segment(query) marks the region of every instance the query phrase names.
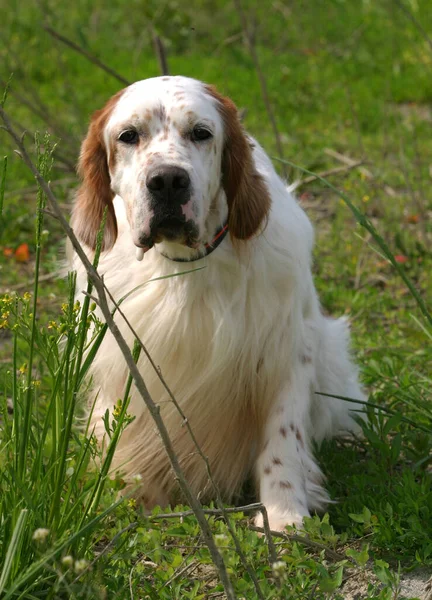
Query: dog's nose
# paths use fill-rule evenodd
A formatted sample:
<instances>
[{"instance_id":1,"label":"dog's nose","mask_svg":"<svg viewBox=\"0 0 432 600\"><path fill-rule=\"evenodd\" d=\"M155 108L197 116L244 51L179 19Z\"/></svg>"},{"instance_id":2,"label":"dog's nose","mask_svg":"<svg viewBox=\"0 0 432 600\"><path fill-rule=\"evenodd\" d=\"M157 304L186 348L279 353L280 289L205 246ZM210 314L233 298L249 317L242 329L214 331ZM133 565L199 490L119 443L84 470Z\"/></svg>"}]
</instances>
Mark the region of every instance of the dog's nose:
<instances>
[{"instance_id":1,"label":"dog's nose","mask_svg":"<svg viewBox=\"0 0 432 600\"><path fill-rule=\"evenodd\" d=\"M170 202L180 201L182 204L190 192L190 178L186 170L177 166L167 165L160 165L150 170L147 175L146 180L146 185L152 196L158 199Z\"/></svg>"}]
</instances>

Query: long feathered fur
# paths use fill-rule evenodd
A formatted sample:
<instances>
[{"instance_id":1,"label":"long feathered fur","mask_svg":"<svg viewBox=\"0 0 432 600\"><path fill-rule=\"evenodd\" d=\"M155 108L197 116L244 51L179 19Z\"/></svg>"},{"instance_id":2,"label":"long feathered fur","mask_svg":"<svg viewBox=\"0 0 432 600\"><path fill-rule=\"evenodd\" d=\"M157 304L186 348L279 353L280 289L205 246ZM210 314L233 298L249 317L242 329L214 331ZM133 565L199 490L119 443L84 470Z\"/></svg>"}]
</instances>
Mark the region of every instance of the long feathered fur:
<instances>
[{"instance_id":1,"label":"long feathered fur","mask_svg":"<svg viewBox=\"0 0 432 600\"><path fill-rule=\"evenodd\" d=\"M122 308L152 357L186 415L204 454L208 457L214 478L227 502L235 498L248 474L255 473L260 496L269 511L271 527L281 528L288 523L298 523L310 510L322 509L329 498L322 485L323 478L312 452L311 443L354 427L346 403L317 394L321 392L361 399L356 369L349 357L347 324L342 320L330 320L322 315L311 275L312 225L276 172L262 148L242 131L232 103L210 88L183 78L186 88L216 109L224 147L218 149L210 177L219 178L223 184L215 200L221 222L228 213L232 239L228 238L210 255L195 262L183 263L169 260L154 247L147 252L142 263L134 260L134 243L131 236L130 208L124 197L115 196L114 205L118 235L113 249L102 254L99 270L116 300L140 285L122 304ZM136 416L121 439L114 460L128 478L138 473L143 477L141 497L145 506L173 504L181 499L163 445L142 399L133 387L129 412ZM208 481L206 468L165 388L144 355L138 363L151 396L158 404L189 483L204 501L215 495ZM129 371L114 340L108 333L92 365L93 392L97 397L92 419L98 439L104 438L103 416L123 395ZM84 289L85 272L75 256L71 261L78 272L78 289ZM134 337L120 316L116 322L132 347ZM117 118L128 109L129 98L115 108ZM78 198L74 219L80 220L81 203ZM109 146L107 129L99 133ZM118 181L119 173L109 172L113 182ZM214 221L210 211L205 226ZM195 266L199 271L181 275Z\"/></svg>"}]
</instances>

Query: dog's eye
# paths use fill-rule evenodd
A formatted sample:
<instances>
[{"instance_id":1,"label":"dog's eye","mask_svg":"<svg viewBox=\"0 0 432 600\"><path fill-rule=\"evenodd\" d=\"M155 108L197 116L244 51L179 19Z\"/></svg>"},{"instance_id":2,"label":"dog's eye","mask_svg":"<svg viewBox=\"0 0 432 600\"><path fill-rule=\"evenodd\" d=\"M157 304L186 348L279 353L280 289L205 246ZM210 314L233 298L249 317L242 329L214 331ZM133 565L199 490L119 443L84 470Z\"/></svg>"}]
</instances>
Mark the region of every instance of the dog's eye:
<instances>
[{"instance_id":1,"label":"dog's eye","mask_svg":"<svg viewBox=\"0 0 432 600\"><path fill-rule=\"evenodd\" d=\"M133 130L127 130L123 132L122 132L119 137L118 139L123 142L127 144L136 144L138 141L139 137L137 131Z\"/></svg>"},{"instance_id":2,"label":"dog's eye","mask_svg":"<svg viewBox=\"0 0 432 600\"><path fill-rule=\"evenodd\" d=\"M207 129L203 127L199 126L195 126L193 130L192 129L191 137L192 141L202 141L210 139L212 137L212 133Z\"/></svg>"}]
</instances>

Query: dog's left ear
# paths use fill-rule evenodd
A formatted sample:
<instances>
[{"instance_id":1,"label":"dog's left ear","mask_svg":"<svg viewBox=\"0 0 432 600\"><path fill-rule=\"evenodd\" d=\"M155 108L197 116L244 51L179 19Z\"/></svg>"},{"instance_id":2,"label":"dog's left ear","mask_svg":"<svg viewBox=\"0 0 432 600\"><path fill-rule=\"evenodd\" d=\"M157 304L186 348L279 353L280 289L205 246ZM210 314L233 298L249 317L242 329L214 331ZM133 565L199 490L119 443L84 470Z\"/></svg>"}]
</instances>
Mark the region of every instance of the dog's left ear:
<instances>
[{"instance_id":1,"label":"dog's left ear","mask_svg":"<svg viewBox=\"0 0 432 600\"><path fill-rule=\"evenodd\" d=\"M230 99L219 94L213 86L207 86L207 92L217 100L218 108L223 120L225 135L222 159L222 182L227 197L228 207L228 227L232 237L241 240L245 240L251 237L265 226L271 204L270 194L261 175L256 170L252 156L251 145L240 123L237 108Z\"/></svg>"}]
</instances>

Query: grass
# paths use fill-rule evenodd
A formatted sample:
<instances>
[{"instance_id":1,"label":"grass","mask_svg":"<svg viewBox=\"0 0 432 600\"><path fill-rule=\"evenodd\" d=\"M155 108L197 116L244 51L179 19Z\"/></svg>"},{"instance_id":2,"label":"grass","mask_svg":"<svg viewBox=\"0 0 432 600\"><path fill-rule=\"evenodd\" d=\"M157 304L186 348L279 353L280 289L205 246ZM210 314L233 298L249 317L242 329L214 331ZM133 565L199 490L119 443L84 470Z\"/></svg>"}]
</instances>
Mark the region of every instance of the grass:
<instances>
[{"instance_id":1,"label":"grass","mask_svg":"<svg viewBox=\"0 0 432 600\"><path fill-rule=\"evenodd\" d=\"M363 166L328 178L361 212L385 240L396 265L385 258L374 233L361 226L336 191L317 180L299 188L299 197L316 226L315 278L324 309L335 315L347 313L352 321L354 349L371 402L387 409L373 414L363 440L328 441L319 452L332 498L339 500L324 517L305 520L307 537L338 554L291 539L277 538L277 553L283 564L273 568L267 543L249 528L244 514L231 515L232 524L266 598L344 598L343 583L348 577L366 580L362 598L401 598L398 573L422 567L432 571L431 402L431 326L395 267L401 268L427 306L432 287L430 166L432 162L430 139L432 49L422 33L395 2L311 1L292 4L245 2L287 160L317 173L342 165L335 152L364 162ZM2 408L0 459L0 598L209 598L223 592L194 516L175 519L142 516L132 500L117 501L122 479L109 477L109 459L97 469L98 453L92 437L76 425L85 391L86 362L81 353L85 330L95 319L89 302L87 318L80 318L70 290L74 282L49 277L64 257L63 234L56 222L42 211L44 199L3 133L0 172L0 279L3 292L0 313L0 401ZM241 28L233 3L221 0L200 1L192 7L184 2L111 2L109 9L101 3L79 0L72 4L23 2L2 16L1 79L14 73L6 107L16 121L30 131L26 144L31 148L33 131L49 129L56 146L50 177L58 199L68 208L76 182L73 167L90 112L99 107L122 85L49 37L40 27L44 21L98 56L130 81L159 74L149 34L154 27L166 42L170 70L212 82L246 109L245 125L275 157L275 145L252 60L241 38ZM256 598L255 590L222 519L208 517L239 597ZM425 4L405 1L404 5L428 34L432 33L432 16ZM112 424L107 422L113 441L127 424L127 401ZM49 142L41 135L33 153L41 166L50 159ZM305 177L301 170L290 167L291 179ZM96 322L96 336L103 336L103 327ZM14 413L7 407L13 397Z\"/></svg>"}]
</instances>

